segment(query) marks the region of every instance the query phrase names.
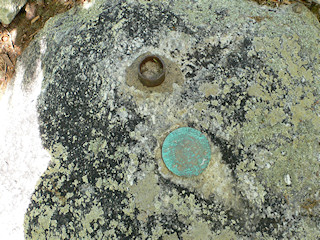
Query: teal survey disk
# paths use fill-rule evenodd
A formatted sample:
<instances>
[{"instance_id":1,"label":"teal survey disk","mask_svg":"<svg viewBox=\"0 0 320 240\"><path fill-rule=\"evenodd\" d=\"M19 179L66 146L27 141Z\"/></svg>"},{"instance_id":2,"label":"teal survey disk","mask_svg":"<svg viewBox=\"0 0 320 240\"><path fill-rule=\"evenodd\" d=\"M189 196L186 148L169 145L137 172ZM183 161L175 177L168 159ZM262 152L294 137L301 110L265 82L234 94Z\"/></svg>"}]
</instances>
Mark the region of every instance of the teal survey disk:
<instances>
[{"instance_id":1,"label":"teal survey disk","mask_svg":"<svg viewBox=\"0 0 320 240\"><path fill-rule=\"evenodd\" d=\"M203 172L208 165L211 158L211 150L209 142L206 136L199 131L193 128L187 127L182 127L173 131L168 135L164 141L162 148L162 157L165 164L170 171L175 174L179 176L187 177L196 176Z\"/></svg>"}]
</instances>

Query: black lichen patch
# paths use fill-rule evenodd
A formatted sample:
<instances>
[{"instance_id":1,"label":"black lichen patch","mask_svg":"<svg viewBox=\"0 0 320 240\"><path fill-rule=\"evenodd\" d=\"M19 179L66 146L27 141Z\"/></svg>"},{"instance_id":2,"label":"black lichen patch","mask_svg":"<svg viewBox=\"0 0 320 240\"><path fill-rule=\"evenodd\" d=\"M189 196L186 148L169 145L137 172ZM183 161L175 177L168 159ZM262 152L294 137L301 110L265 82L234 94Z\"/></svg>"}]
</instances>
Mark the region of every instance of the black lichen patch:
<instances>
[{"instance_id":1,"label":"black lichen patch","mask_svg":"<svg viewBox=\"0 0 320 240\"><path fill-rule=\"evenodd\" d=\"M217 146L219 146L220 150L222 154L222 160L229 166L232 171L233 172L234 172L238 164L243 160L241 156L242 151L232 144L231 144L224 140L215 136L215 135L211 133L207 135L209 135L213 143Z\"/></svg>"},{"instance_id":2,"label":"black lichen patch","mask_svg":"<svg viewBox=\"0 0 320 240\"><path fill-rule=\"evenodd\" d=\"M170 234L175 233L179 236L178 237L186 230L186 226L180 219L179 221L178 213L176 212L170 215L166 214L161 214L159 221L161 224L166 230L166 234Z\"/></svg>"},{"instance_id":3,"label":"black lichen patch","mask_svg":"<svg viewBox=\"0 0 320 240\"><path fill-rule=\"evenodd\" d=\"M285 213L286 207L285 199L283 197L275 195L273 192L268 189L267 188L267 192L264 204L264 212L257 221L254 222L251 227L253 231L259 232L263 232L275 237L278 239L280 239L284 237L283 235L284 233L283 229L285 229L284 223L286 222L286 224L294 225L294 221L290 223L289 221L284 221L285 217ZM266 213L268 208L272 209L272 212Z\"/></svg>"},{"instance_id":4,"label":"black lichen patch","mask_svg":"<svg viewBox=\"0 0 320 240\"><path fill-rule=\"evenodd\" d=\"M160 5L145 4L147 5L132 5L122 2L107 9L99 16L99 20L93 24L95 28L104 31L104 36L106 36L110 39L114 39L110 30L111 22L112 24L122 21L121 26L122 32L126 35L121 37L124 41L122 45L124 53L128 55L132 53L131 46L126 44L124 40L131 39L143 39L144 45L151 45L155 47L159 46L159 32L164 29L173 29L188 34L192 34L195 32L186 26L182 19L159 4ZM98 35L95 41L99 41L102 37ZM96 30L92 35L96 35Z\"/></svg>"},{"instance_id":5,"label":"black lichen patch","mask_svg":"<svg viewBox=\"0 0 320 240\"><path fill-rule=\"evenodd\" d=\"M142 7L140 6L134 6L126 11L122 12L124 18L129 20L134 18L136 20L135 22L131 21L124 27L130 38L134 38L138 37L142 38L146 40L146 44L151 44L155 47L153 40L150 36L158 36L158 32L163 28L174 27L176 26L178 31L183 32L187 34L193 34L195 32L186 27L182 19L181 20L178 16L164 8L160 5L156 6L154 5L148 4Z\"/></svg>"}]
</instances>

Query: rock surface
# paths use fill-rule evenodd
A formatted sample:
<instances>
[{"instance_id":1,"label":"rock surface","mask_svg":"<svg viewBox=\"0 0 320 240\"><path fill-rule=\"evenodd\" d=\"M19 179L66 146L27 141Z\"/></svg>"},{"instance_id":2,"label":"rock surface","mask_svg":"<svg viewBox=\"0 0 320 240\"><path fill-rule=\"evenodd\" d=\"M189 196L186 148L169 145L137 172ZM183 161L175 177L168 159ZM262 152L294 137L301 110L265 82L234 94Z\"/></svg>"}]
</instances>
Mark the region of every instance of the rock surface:
<instances>
[{"instance_id":1,"label":"rock surface","mask_svg":"<svg viewBox=\"0 0 320 240\"><path fill-rule=\"evenodd\" d=\"M0 5L0 22L2 22L4 24L10 24L11 22L20 10L25 4L28 1L26 0L1 0Z\"/></svg>"},{"instance_id":2,"label":"rock surface","mask_svg":"<svg viewBox=\"0 0 320 240\"><path fill-rule=\"evenodd\" d=\"M291 6L275 9L259 6L253 2L234 0L181 1L95 1L90 8L76 9L51 19L24 55L27 66L24 83L26 89L32 81L33 62L40 59L43 72L42 90L38 100L39 123L42 142L51 155L51 162L38 183L25 217L25 238L30 239L256 239L316 239L320 237L319 179L320 169L320 55L320 24L306 8L299 14L293 12ZM161 145L169 132L181 126L193 127L205 134L211 141L212 158L207 169L199 176L190 178L176 177L167 170L161 158ZM168 66L166 80L162 85L152 88L143 87L137 77L137 61L149 52L160 55Z\"/></svg>"}]
</instances>

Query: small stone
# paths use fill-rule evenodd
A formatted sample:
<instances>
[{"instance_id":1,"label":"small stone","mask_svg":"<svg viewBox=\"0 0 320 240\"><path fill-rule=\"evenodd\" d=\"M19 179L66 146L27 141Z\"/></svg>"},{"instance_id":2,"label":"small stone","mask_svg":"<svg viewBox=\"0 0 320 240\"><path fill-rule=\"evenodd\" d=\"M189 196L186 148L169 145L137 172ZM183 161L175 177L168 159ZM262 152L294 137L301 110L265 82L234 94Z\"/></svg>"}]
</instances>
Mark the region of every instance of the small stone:
<instances>
[{"instance_id":1,"label":"small stone","mask_svg":"<svg viewBox=\"0 0 320 240\"><path fill-rule=\"evenodd\" d=\"M299 4L295 4L292 8L295 13L301 13L302 11L302 6Z\"/></svg>"},{"instance_id":2,"label":"small stone","mask_svg":"<svg viewBox=\"0 0 320 240\"><path fill-rule=\"evenodd\" d=\"M284 178L285 183L289 186L291 185L291 179L289 174L286 174Z\"/></svg>"},{"instance_id":3,"label":"small stone","mask_svg":"<svg viewBox=\"0 0 320 240\"><path fill-rule=\"evenodd\" d=\"M29 20L33 19L36 15L36 4L34 3L27 3L25 8L26 14L26 18Z\"/></svg>"}]
</instances>

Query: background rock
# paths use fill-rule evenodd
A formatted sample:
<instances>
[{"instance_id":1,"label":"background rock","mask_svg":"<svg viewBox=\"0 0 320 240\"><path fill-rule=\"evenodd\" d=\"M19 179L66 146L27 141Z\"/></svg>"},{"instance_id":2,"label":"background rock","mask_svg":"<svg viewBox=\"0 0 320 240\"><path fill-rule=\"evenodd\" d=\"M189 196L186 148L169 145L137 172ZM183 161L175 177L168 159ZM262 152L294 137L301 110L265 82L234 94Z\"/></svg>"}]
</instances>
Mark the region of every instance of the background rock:
<instances>
[{"instance_id":1,"label":"background rock","mask_svg":"<svg viewBox=\"0 0 320 240\"><path fill-rule=\"evenodd\" d=\"M25 212L28 206L37 181L41 175L46 169L50 160L50 154L43 148L39 130L37 107L37 99L40 93L43 77L43 73L41 68L40 51L30 47L19 61L16 70L16 74L12 83L0 100L0 186L0 226L1 238L6 239L24 239L23 225Z\"/></svg>"},{"instance_id":2,"label":"background rock","mask_svg":"<svg viewBox=\"0 0 320 240\"><path fill-rule=\"evenodd\" d=\"M16 15L25 4L28 1L26 0L1 0L0 5L0 21L4 24L10 24Z\"/></svg>"},{"instance_id":3,"label":"background rock","mask_svg":"<svg viewBox=\"0 0 320 240\"><path fill-rule=\"evenodd\" d=\"M56 238L63 239L103 238L200 239L315 239L319 236L319 163L319 83L320 79L319 42L319 23L306 8L299 14L293 12L291 6L275 9L260 6L249 1L210 1L119 1L95 2L91 8L73 10L51 20L28 51L38 52L43 72L42 90L38 100L39 123L42 142L52 157L50 164L38 183L25 218L26 239ZM167 133L180 126L194 127L208 136L213 152L211 162L203 174L193 178L180 178L171 174L165 167L161 158L161 145ZM153 89L148 89L140 85L134 72L137 59L148 52L159 54L171 68L169 82ZM28 89L35 67L24 56L26 67L24 88Z\"/></svg>"}]
</instances>

